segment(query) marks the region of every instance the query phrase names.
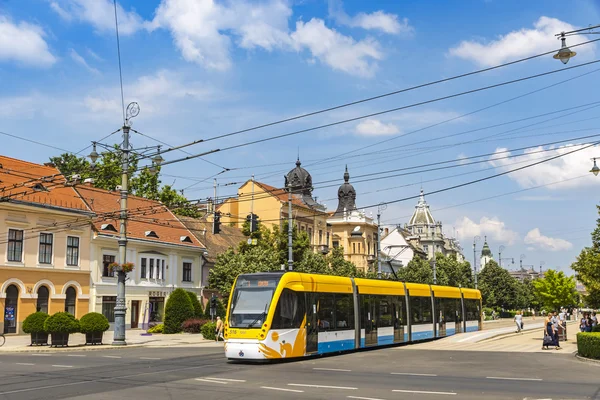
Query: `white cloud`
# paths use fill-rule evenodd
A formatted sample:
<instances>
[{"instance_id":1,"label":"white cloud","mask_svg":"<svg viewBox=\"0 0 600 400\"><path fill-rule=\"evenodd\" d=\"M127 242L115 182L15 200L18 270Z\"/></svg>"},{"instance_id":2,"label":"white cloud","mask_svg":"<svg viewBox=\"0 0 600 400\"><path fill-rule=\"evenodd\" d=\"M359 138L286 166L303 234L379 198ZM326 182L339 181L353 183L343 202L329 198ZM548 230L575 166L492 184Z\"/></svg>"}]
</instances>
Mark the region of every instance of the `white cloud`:
<instances>
[{"instance_id":1,"label":"white cloud","mask_svg":"<svg viewBox=\"0 0 600 400\"><path fill-rule=\"evenodd\" d=\"M113 33L115 29L114 5L112 0L55 0L50 3L51 8L62 18L68 21L75 19L89 23L99 32L104 33L108 32ZM129 35L134 33L143 27L143 19L134 11L125 11L121 5L117 3L117 13L119 25L119 33L123 35Z\"/></svg>"},{"instance_id":2,"label":"white cloud","mask_svg":"<svg viewBox=\"0 0 600 400\"><path fill-rule=\"evenodd\" d=\"M519 236L517 232L507 229L504 222L500 221L498 217L494 217L490 218L486 217L482 217L478 223L473 221L467 217L463 217L462 219L457 221L454 225L456 229L458 237L462 239L471 239L475 236L488 236L488 240L505 243L510 245L515 243Z\"/></svg>"},{"instance_id":3,"label":"white cloud","mask_svg":"<svg viewBox=\"0 0 600 400\"><path fill-rule=\"evenodd\" d=\"M89 71L95 74L100 74L100 73L97 69L90 66L84 58L73 49L71 47L70 51L70 55L73 60L85 68Z\"/></svg>"},{"instance_id":4,"label":"white cloud","mask_svg":"<svg viewBox=\"0 0 600 400\"><path fill-rule=\"evenodd\" d=\"M86 49L88 54L97 61L103 61L105 60L92 50L88 48Z\"/></svg>"},{"instance_id":5,"label":"white cloud","mask_svg":"<svg viewBox=\"0 0 600 400\"><path fill-rule=\"evenodd\" d=\"M295 31L291 32L288 25L293 12L286 0L269 0L259 5L242 0L220 5L213 0L162 0L158 8L154 20L146 26L151 31L159 28L168 29L173 37L174 42L185 60L199 64L208 69L227 70L232 66L231 51L234 45L247 49L298 51L308 50L312 56L309 63L319 60L334 69L358 76L369 77L373 75L376 66L375 62L383 58L377 42L372 39L366 39L358 42L325 26L324 21L314 18L307 22L297 21Z\"/></svg>"},{"instance_id":6,"label":"white cloud","mask_svg":"<svg viewBox=\"0 0 600 400\"><path fill-rule=\"evenodd\" d=\"M544 250L553 251L562 251L571 249L573 247L572 243L560 238L553 238L546 236L542 235L538 227L528 232L524 239L525 244L531 245L539 248Z\"/></svg>"},{"instance_id":7,"label":"white cloud","mask_svg":"<svg viewBox=\"0 0 600 400\"><path fill-rule=\"evenodd\" d=\"M398 15L386 13L381 10L369 14L361 12L351 18L344 10L342 0L329 0L329 13L339 24L354 27L359 27L368 30L379 30L385 33L392 34L407 33L411 33L415 30L409 24L406 18L399 22Z\"/></svg>"},{"instance_id":8,"label":"white cloud","mask_svg":"<svg viewBox=\"0 0 600 400\"><path fill-rule=\"evenodd\" d=\"M11 61L20 63L28 66L41 67L50 67L57 61L55 57L49 50L48 45L44 39L45 33L39 26L23 22L16 24L11 21L6 17L0 16L0 61Z\"/></svg>"},{"instance_id":9,"label":"white cloud","mask_svg":"<svg viewBox=\"0 0 600 400\"><path fill-rule=\"evenodd\" d=\"M547 186L547 189L556 190L587 186L594 182L594 176L588 173L592 166L590 159L597 155L597 149L593 146L586 149L540 164L511 173L506 176L515 181L521 187L526 188L553 183L564 180L564 182ZM539 153L544 147L538 147L526 150L521 157L488 161L491 166L498 167L500 171L507 171L519 166L530 164L559 155L567 153L585 146L584 144L569 144L561 147L548 146L549 151ZM492 158L499 156L507 156L511 154L506 148L498 148ZM584 176L579 179L570 179L580 176ZM516 166L514 162L520 162Z\"/></svg>"},{"instance_id":10,"label":"white cloud","mask_svg":"<svg viewBox=\"0 0 600 400\"><path fill-rule=\"evenodd\" d=\"M5 118L26 118L30 119L34 117L36 111L35 106L38 102L38 97L34 94L29 96L0 97L0 117Z\"/></svg>"},{"instance_id":11,"label":"white cloud","mask_svg":"<svg viewBox=\"0 0 600 400\"><path fill-rule=\"evenodd\" d=\"M360 135L370 136L391 135L396 134L400 132L399 128L395 125L391 123L386 124L376 119L368 119L361 122L355 127L355 132Z\"/></svg>"},{"instance_id":12,"label":"white cloud","mask_svg":"<svg viewBox=\"0 0 600 400\"><path fill-rule=\"evenodd\" d=\"M471 61L483 67L493 66L508 61L546 52L560 47L560 41L556 40L555 34L560 32L574 30L575 27L558 19L541 16L534 24L534 29L523 28L500 36L495 40L485 42L477 41L463 41L456 47L450 49L448 54ZM576 47L574 51L584 54L593 54L595 48L593 44ZM579 43L587 40L585 36L579 35L569 36L567 44Z\"/></svg>"}]
</instances>

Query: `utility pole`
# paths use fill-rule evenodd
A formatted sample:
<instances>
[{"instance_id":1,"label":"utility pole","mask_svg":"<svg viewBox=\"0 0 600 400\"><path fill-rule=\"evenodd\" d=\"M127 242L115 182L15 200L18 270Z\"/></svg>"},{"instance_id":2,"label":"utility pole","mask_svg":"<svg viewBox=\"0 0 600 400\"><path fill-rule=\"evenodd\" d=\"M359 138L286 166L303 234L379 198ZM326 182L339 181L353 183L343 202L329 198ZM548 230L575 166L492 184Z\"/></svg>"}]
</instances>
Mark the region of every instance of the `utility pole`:
<instances>
[{"instance_id":1,"label":"utility pole","mask_svg":"<svg viewBox=\"0 0 600 400\"><path fill-rule=\"evenodd\" d=\"M434 285L437 284L436 269L436 256L435 249L434 247L433 265L433 281Z\"/></svg>"},{"instance_id":2,"label":"utility pole","mask_svg":"<svg viewBox=\"0 0 600 400\"><path fill-rule=\"evenodd\" d=\"M253 212L254 194L254 182L255 178L254 177L254 173L252 176L252 186L251 203L251 214L253 217Z\"/></svg>"},{"instance_id":3,"label":"utility pole","mask_svg":"<svg viewBox=\"0 0 600 400\"><path fill-rule=\"evenodd\" d=\"M501 245L499 248L499 259L498 257L499 263L500 268L502 265L502 259L501 254L502 252L505 248L505 246Z\"/></svg>"},{"instance_id":4,"label":"utility pole","mask_svg":"<svg viewBox=\"0 0 600 400\"><path fill-rule=\"evenodd\" d=\"M473 260L474 280L475 289L477 289L478 285L477 280L477 269L476 250L476 242L481 239L480 238L479 236L475 236L474 238L473 245L473 253L474 255Z\"/></svg>"},{"instance_id":5,"label":"utility pole","mask_svg":"<svg viewBox=\"0 0 600 400\"><path fill-rule=\"evenodd\" d=\"M380 220L381 212L387 208L387 205L383 203L378 204L377 223L377 254L378 266L378 270L377 274L379 279L380 279L382 274L381 251L381 234L382 230L380 226Z\"/></svg>"},{"instance_id":6,"label":"utility pole","mask_svg":"<svg viewBox=\"0 0 600 400\"><path fill-rule=\"evenodd\" d=\"M522 271L523 266L522 262L524 261L522 260L526 258L526 255L525 254L521 254L520 257L520 268Z\"/></svg>"},{"instance_id":7,"label":"utility pole","mask_svg":"<svg viewBox=\"0 0 600 400\"><path fill-rule=\"evenodd\" d=\"M291 271L293 270L293 247L292 232L293 234L292 225L292 186L290 182L288 185L288 270Z\"/></svg>"}]
</instances>

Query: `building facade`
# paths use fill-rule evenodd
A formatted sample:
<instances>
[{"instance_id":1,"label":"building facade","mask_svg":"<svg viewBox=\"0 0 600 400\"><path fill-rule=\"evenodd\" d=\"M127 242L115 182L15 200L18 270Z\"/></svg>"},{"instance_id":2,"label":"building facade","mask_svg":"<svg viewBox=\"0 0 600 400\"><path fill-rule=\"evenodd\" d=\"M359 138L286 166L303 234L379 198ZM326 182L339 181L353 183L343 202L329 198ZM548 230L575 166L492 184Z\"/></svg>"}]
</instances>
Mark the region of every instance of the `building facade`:
<instances>
[{"instance_id":1,"label":"building facade","mask_svg":"<svg viewBox=\"0 0 600 400\"><path fill-rule=\"evenodd\" d=\"M382 271L388 273L399 270L399 268L406 267L411 260L416 256L426 259L428 256L422 248L419 241L419 237L398 226L390 232L385 233L381 240L381 247Z\"/></svg>"},{"instance_id":2,"label":"building facade","mask_svg":"<svg viewBox=\"0 0 600 400\"><path fill-rule=\"evenodd\" d=\"M51 314L61 311L67 311L79 318L89 311L89 284L90 268L89 245L91 234L91 222L93 214L75 191L55 167L48 165L42 165L0 156L0 238L0 308L4 315L0 322L0 333L22 333L21 326L24 318L39 310Z\"/></svg>"},{"instance_id":3,"label":"building facade","mask_svg":"<svg viewBox=\"0 0 600 400\"><path fill-rule=\"evenodd\" d=\"M336 211L330 214L327 223L331 228L332 236L331 243L332 247L343 247L345 259L355 264L357 268L365 272L378 270L375 262L377 253L377 226L372 217L366 215L365 211L359 211L356 206L356 192L353 186L349 182L350 177L347 166L344 175L344 183L338 188L338 205Z\"/></svg>"},{"instance_id":4,"label":"building facade","mask_svg":"<svg viewBox=\"0 0 600 400\"><path fill-rule=\"evenodd\" d=\"M456 238L446 236L443 232L443 226L441 221L436 221L432 215L428 204L425 200L423 190L421 190L419 199L409 223L405 225L404 229L412 235L417 236L421 247L425 252L430 260L437 253L443 253L445 256L454 255L460 263L465 259L459 242Z\"/></svg>"},{"instance_id":5,"label":"building facade","mask_svg":"<svg viewBox=\"0 0 600 400\"><path fill-rule=\"evenodd\" d=\"M200 299L202 295L202 265L205 248L174 214L159 202L130 195L128 199L128 213L127 229L128 237L126 261L134 263L134 270L127 275L126 286L126 329L145 328L149 322L163 322L165 302L174 289L181 288L195 293ZM91 298L90 311L102 313L113 324L116 301L117 277L109 268L111 263L118 262L119 215L118 215L120 191L108 191L90 186L80 185L75 189L87 204L99 217L94 219L90 250L91 282Z\"/></svg>"}]
</instances>

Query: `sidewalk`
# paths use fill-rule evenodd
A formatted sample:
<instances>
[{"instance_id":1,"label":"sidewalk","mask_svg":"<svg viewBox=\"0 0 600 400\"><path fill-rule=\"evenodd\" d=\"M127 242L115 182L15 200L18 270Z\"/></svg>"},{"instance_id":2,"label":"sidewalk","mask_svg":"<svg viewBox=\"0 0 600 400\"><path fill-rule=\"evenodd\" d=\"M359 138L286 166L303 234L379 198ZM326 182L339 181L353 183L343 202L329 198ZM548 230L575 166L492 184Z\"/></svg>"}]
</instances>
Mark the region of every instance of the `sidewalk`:
<instances>
[{"instance_id":1,"label":"sidewalk","mask_svg":"<svg viewBox=\"0 0 600 400\"><path fill-rule=\"evenodd\" d=\"M6 342L0 349L0 354L4 353L19 352L53 352L76 351L90 351L97 350L120 349L124 346L112 346L114 331L106 331L103 337L103 345L91 345L85 346L85 335L78 333L69 335L69 346L64 348L56 348L48 346L30 346L31 341L29 335L6 336ZM205 340L201 334L189 334L185 333L168 335L160 334L147 334L142 330L128 330L126 333L127 348L142 347L161 347L184 346L192 347L201 346L203 347L208 346L223 347L223 341L217 343L213 341Z\"/></svg>"},{"instance_id":2,"label":"sidewalk","mask_svg":"<svg viewBox=\"0 0 600 400\"><path fill-rule=\"evenodd\" d=\"M444 339L447 343L477 343L495 338L507 336L512 334L516 334L516 327L515 323L511 321L511 322L508 326L491 329L487 329L484 325L484 331L478 331L458 334ZM524 327L522 331L526 332L538 329L542 331L544 327L544 320L536 317L536 320L524 320ZM567 325L568 327L567 332L568 336L572 336L578 332L576 325L576 321L569 321ZM495 322L489 321L490 324ZM484 322L486 325L488 322Z\"/></svg>"}]
</instances>

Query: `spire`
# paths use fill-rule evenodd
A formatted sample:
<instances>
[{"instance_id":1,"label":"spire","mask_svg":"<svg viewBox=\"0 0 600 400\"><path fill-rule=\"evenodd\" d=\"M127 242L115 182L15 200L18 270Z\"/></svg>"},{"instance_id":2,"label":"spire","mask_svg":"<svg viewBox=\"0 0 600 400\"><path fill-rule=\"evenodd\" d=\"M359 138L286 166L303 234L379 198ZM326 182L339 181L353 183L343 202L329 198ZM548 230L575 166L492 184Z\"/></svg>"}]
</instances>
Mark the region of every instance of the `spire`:
<instances>
[{"instance_id":1,"label":"spire","mask_svg":"<svg viewBox=\"0 0 600 400\"><path fill-rule=\"evenodd\" d=\"M423 188L422 187L420 191L419 204L423 204L425 203L424 194Z\"/></svg>"},{"instance_id":2,"label":"spire","mask_svg":"<svg viewBox=\"0 0 600 400\"><path fill-rule=\"evenodd\" d=\"M421 225L435 225L436 223L429 209L429 205L425 201L423 188L421 188L418 202L415 208L413 215L410 220L408 226Z\"/></svg>"},{"instance_id":3,"label":"spire","mask_svg":"<svg viewBox=\"0 0 600 400\"><path fill-rule=\"evenodd\" d=\"M345 183L349 183L349 178L350 178L347 165L346 165L345 169L344 178Z\"/></svg>"},{"instance_id":4,"label":"spire","mask_svg":"<svg viewBox=\"0 0 600 400\"><path fill-rule=\"evenodd\" d=\"M346 215L357 209L355 204L356 196L356 192L353 186L349 182L350 175L346 164L344 176L344 183L339 187L338 192L338 207L334 215Z\"/></svg>"}]
</instances>

